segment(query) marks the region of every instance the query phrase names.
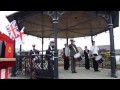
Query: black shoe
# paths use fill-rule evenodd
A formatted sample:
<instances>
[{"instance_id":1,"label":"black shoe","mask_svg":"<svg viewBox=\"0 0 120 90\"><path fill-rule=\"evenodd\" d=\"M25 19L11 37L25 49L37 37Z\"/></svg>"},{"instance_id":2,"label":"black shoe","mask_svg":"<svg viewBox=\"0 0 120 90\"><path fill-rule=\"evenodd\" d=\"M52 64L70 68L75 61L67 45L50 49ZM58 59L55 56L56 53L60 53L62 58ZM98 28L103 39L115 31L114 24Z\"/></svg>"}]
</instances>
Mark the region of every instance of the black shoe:
<instances>
[{"instance_id":1,"label":"black shoe","mask_svg":"<svg viewBox=\"0 0 120 90\"><path fill-rule=\"evenodd\" d=\"M74 73L78 73L75 71L71 72Z\"/></svg>"},{"instance_id":2,"label":"black shoe","mask_svg":"<svg viewBox=\"0 0 120 90\"><path fill-rule=\"evenodd\" d=\"M85 70L89 70L91 69L87 69Z\"/></svg>"},{"instance_id":3,"label":"black shoe","mask_svg":"<svg viewBox=\"0 0 120 90\"><path fill-rule=\"evenodd\" d=\"M94 71L97 72L101 72L98 70Z\"/></svg>"},{"instance_id":4,"label":"black shoe","mask_svg":"<svg viewBox=\"0 0 120 90\"><path fill-rule=\"evenodd\" d=\"M68 69L63 69L66 70L70 70Z\"/></svg>"}]
</instances>

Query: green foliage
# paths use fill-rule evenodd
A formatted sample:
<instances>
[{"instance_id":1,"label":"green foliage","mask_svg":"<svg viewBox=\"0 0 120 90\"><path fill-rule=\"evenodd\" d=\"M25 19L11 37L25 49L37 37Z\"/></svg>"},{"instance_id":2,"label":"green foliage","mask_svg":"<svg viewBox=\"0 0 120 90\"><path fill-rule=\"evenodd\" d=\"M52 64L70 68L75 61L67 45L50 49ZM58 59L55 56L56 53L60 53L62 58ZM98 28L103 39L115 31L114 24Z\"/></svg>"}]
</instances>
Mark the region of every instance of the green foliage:
<instances>
[{"instance_id":1,"label":"green foliage","mask_svg":"<svg viewBox=\"0 0 120 90\"><path fill-rule=\"evenodd\" d=\"M120 68L120 64L117 64L117 68Z\"/></svg>"},{"instance_id":2,"label":"green foliage","mask_svg":"<svg viewBox=\"0 0 120 90\"><path fill-rule=\"evenodd\" d=\"M108 52L103 52L105 53L101 54L103 57L104 58L107 60L109 60L110 56L110 53Z\"/></svg>"}]
</instances>

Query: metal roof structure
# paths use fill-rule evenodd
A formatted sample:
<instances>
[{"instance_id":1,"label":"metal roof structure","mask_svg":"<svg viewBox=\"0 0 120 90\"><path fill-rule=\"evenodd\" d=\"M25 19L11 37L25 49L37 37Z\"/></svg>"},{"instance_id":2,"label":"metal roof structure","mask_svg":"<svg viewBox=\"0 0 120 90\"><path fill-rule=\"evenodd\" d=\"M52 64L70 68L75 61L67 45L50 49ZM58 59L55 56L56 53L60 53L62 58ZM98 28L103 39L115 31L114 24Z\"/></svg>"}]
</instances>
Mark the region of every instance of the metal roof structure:
<instances>
[{"instance_id":1,"label":"metal roof structure","mask_svg":"<svg viewBox=\"0 0 120 90\"><path fill-rule=\"evenodd\" d=\"M72 38L88 36L93 36L100 33L104 32L108 30L108 21L109 15L106 13L109 13L109 11L58 11L60 15L58 23L58 38ZM39 37L50 38L54 38L54 28L53 21L51 17L53 12L51 11L20 11L6 17L10 20L13 20L13 18L17 21L20 28L25 27L25 34L27 34ZM118 27L119 23L119 11L112 11L113 23L113 28Z\"/></svg>"}]
</instances>

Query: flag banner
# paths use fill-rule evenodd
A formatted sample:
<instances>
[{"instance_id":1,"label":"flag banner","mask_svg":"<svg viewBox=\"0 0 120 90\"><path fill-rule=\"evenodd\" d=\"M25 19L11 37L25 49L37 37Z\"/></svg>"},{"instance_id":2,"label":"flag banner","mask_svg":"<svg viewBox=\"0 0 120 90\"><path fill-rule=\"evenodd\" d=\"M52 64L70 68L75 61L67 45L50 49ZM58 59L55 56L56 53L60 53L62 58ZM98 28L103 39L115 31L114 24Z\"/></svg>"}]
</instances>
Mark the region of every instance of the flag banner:
<instances>
[{"instance_id":1,"label":"flag banner","mask_svg":"<svg viewBox=\"0 0 120 90\"><path fill-rule=\"evenodd\" d=\"M14 46L13 48L14 44L14 41L10 42L5 42L6 46L5 54L5 58L13 58L14 52Z\"/></svg>"},{"instance_id":2,"label":"flag banner","mask_svg":"<svg viewBox=\"0 0 120 90\"><path fill-rule=\"evenodd\" d=\"M10 38L14 40L15 39L19 36L19 30L17 25L16 20L13 20L10 24L6 26L6 29L8 33Z\"/></svg>"},{"instance_id":3,"label":"flag banner","mask_svg":"<svg viewBox=\"0 0 120 90\"><path fill-rule=\"evenodd\" d=\"M26 27L23 27L21 31L20 30L19 35L15 40L18 45L20 45L24 44L24 28Z\"/></svg>"},{"instance_id":4,"label":"flag banner","mask_svg":"<svg viewBox=\"0 0 120 90\"><path fill-rule=\"evenodd\" d=\"M24 39L24 29L25 27L22 28L21 31L19 30L17 25L16 20L13 20L10 24L6 26L6 29L8 33L10 38L13 40L15 40L17 44L21 45L24 44L23 37Z\"/></svg>"}]
</instances>

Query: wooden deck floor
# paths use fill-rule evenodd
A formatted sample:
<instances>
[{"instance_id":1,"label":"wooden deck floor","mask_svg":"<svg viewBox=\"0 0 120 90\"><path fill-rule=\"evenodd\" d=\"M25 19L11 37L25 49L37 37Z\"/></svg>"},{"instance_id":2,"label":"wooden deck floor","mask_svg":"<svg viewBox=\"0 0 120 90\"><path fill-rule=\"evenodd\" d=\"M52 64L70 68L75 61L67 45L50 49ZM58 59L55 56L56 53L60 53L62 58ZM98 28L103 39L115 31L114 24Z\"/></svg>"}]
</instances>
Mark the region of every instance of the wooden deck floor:
<instances>
[{"instance_id":1,"label":"wooden deck floor","mask_svg":"<svg viewBox=\"0 0 120 90\"><path fill-rule=\"evenodd\" d=\"M71 73L71 72L70 68L69 70L64 70L63 67L59 67L59 79L120 79L120 70L117 70L117 74L118 78L113 78L109 75L111 75L111 70L109 69L99 68L100 72L94 72L93 68L90 68L90 70L86 70L84 67L77 67L76 69L77 73ZM22 77L12 77L9 79L28 79L30 78Z\"/></svg>"}]
</instances>

